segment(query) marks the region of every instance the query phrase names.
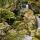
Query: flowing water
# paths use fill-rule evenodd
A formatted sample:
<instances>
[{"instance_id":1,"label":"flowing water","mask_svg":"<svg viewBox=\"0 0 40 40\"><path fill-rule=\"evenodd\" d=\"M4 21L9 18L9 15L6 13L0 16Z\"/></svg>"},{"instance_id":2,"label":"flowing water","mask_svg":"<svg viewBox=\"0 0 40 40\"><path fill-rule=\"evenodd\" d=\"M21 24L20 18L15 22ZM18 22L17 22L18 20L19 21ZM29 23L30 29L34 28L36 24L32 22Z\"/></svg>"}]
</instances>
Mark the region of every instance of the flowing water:
<instances>
[{"instance_id":1,"label":"flowing water","mask_svg":"<svg viewBox=\"0 0 40 40\"><path fill-rule=\"evenodd\" d=\"M37 21L38 29L40 29L40 16L36 16Z\"/></svg>"},{"instance_id":2,"label":"flowing water","mask_svg":"<svg viewBox=\"0 0 40 40\"><path fill-rule=\"evenodd\" d=\"M32 36L26 35L25 36L23 40L32 40Z\"/></svg>"}]
</instances>

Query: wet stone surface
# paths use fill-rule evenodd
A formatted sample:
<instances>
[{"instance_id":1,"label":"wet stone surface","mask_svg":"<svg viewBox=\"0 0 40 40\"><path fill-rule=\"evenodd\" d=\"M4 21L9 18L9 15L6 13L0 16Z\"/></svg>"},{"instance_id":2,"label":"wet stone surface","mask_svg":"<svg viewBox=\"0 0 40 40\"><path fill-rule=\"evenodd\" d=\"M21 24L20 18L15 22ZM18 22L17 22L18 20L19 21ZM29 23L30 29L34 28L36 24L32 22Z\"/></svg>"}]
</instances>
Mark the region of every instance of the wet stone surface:
<instances>
[{"instance_id":1,"label":"wet stone surface","mask_svg":"<svg viewBox=\"0 0 40 40\"><path fill-rule=\"evenodd\" d=\"M4 31L0 29L0 36L5 36L6 35Z\"/></svg>"}]
</instances>

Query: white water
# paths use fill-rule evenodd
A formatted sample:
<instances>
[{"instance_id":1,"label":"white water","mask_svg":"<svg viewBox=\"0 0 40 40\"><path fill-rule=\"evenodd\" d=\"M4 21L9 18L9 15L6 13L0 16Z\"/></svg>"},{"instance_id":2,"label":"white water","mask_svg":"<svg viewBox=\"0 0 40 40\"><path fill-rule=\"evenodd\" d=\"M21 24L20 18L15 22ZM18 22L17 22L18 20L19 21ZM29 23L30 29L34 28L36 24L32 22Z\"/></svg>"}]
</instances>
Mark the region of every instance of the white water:
<instances>
[{"instance_id":1,"label":"white water","mask_svg":"<svg viewBox=\"0 0 40 40\"><path fill-rule=\"evenodd\" d=\"M27 3L26 8L28 11L28 5Z\"/></svg>"},{"instance_id":2,"label":"white water","mask_svg":"<svg viewBox=\"0 0 40 40\"><path fill-rule=\"evenodd\" d=\"M40 29L40 20L39 16L36 16L37 21L38 29Z\"/></svg>"},{"instance_id":3,"label":"white water","mask_svg":"<svg viewBox=\"0 0 40 40\"><path fill-rule=\"evenodd\" d=\"M28 35L25 35L24 39L22 40L32 40L32 37Z\"/></svg>"}]
</instances>

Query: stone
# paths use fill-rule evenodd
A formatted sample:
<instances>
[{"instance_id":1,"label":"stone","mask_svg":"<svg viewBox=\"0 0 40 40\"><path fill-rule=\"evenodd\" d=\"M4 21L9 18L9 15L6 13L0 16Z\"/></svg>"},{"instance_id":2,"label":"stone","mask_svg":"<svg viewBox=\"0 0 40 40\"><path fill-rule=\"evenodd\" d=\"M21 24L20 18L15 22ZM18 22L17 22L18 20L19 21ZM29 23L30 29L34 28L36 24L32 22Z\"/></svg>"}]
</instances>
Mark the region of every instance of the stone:
<instances>
[{"instance_id":1,"label":"stone","mask_svg":"<svg viewBox=\"0 0 40 40\"><path fill-rule=\"evenodd\" d=\"M0 36L5 36L6 34L4 31L0 29Z\"/></svg>"}]
</instances>

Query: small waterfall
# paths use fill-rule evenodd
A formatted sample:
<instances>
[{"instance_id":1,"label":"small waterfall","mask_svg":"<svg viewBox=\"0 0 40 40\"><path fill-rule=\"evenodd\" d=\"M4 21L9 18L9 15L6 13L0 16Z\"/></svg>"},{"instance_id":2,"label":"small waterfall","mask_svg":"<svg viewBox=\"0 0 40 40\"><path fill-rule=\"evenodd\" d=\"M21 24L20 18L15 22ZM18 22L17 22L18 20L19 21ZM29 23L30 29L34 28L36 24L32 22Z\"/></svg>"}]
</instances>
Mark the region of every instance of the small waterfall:
<instances>
[{"instance_id":1,"label":"small waterfall","mask_svg":"<svg viewBox=\"0 0 40 40\"><path fill-rule=\"evenodd\" d=\"M19 11L22 12L28 11L29 7L28 9L28 4L24 5L23 5L21 10Z\"/></svg>"},{"instance_id":2,"label":"small waterfall","mask_svg":"<svg viewBox=\"0 0 40 40\"><path fill-rule=\"evenodd\" d=\"M28 9L28 3L26 6L26 9Z\"/></svg>"},{"instance_id":3,"label":"small waterfall","mask_svg":"<svg viewBox=\"0 0 40 40\"><path fill-rule=\"evenodd\" d=\"M40 16L36 16L37 22L38 29L40 29Z\"/></svg>"}]
</instances>

